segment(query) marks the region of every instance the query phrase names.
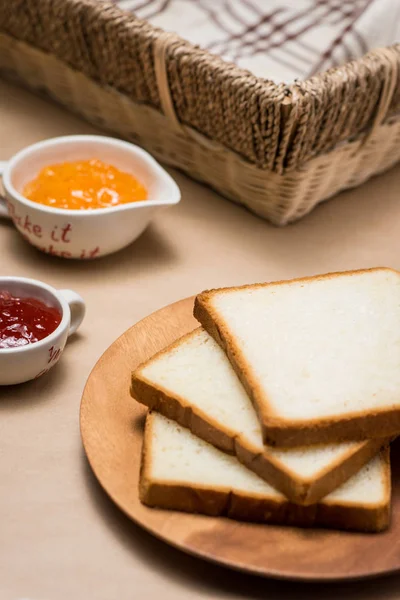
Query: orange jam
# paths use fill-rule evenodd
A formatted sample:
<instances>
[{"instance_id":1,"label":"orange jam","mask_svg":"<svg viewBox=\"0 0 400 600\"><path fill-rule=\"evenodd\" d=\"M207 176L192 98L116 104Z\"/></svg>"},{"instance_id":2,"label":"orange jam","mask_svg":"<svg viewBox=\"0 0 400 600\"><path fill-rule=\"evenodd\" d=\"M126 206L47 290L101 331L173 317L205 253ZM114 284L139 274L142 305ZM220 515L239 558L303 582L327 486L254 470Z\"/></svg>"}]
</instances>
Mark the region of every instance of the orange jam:
<instances>
[{"instance_id":1,"label":"orange jam","mask_svg":"<svg viewBox=\"0 0 400 600\"><path fill-rule=\"evenodd\" d=\"M38 203L57 208L79 210L106 208L147 199L147 190L135 177L97 159L60 163L44 167L34 179L24 186L23 195L30 200Z\"/></svg>"}]
</instances>

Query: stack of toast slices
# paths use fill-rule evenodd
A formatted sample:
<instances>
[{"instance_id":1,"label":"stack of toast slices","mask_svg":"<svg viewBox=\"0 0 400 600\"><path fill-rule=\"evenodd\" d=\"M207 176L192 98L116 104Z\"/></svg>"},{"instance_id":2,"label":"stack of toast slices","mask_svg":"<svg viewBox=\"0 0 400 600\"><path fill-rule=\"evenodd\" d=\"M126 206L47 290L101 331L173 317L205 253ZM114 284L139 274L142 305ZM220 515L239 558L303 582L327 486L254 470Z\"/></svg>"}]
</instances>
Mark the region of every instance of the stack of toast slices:
<instances>
[{"instance_id":1,"label":"stack of toast slices","mask_svg":"<svg viewBox=\"0 0 400 600\"><path fill-rule=\"evenodd\" d=\"M323 275L289 281L217 289L201 293L195 298L194 314L200 326L138 367L132 375L131 395L150 409L146 419L139 490L141 501L148 506L267 523L376 532L389 527L391 501L390 444L400 432L400 273L386 268L364 270Z\"/></svg>"}]
</instances>

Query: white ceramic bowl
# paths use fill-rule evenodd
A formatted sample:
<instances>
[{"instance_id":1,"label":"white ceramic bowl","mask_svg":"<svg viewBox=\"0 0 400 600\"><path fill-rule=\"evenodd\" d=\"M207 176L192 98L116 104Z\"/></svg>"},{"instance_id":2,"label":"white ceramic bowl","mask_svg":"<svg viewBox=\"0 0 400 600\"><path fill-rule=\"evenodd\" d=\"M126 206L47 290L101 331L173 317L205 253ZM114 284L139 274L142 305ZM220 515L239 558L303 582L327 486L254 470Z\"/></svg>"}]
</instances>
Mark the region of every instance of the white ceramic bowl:
<instances>
[{"instance_id":1,"label":"white ceramic bowl","mask_svg":"<svg viewBox=\"0 0 400 600\"><path fill-rule=\"evenodd\" d=\"M110 254L130 244L144 231L156 211L179 202L181 193L175 182L159 164L146 152L133 144L108 137L89 135L78 135L55 138L34 144L17 153L10 161L0 164L6 197L6 201L0 198L0 215L10 217L21 234L32 244L45 252L65 258L90 259ZM56 163L97 158L137 177L148 190L148 200L130 203L114 207L89 210L73 210L53 208L33 202L24 197L21 192L25 184L32 180L44 166Z\"/></svg>"},{"instance_id":2,"label":"white ceramic bowl","mask_svg":"<svg viewBox=\"0 0 400 600\"><path fill-rule=\"evenodd\" d=\"M21 383L34 379L44 374L58 362L64 349L68 336L74 333L80 325L84 317L85 311L85 304L81 297L71 290L57 290L42 282L32 279L16 277L0 277L0 291L5 290L18 297L33 297L42 301L46 304L56 308L61 312L62 318L57 328L48 336L37 342L16 348L0 348L0 385L9 385Z\"/></svg>"}]
</instances>

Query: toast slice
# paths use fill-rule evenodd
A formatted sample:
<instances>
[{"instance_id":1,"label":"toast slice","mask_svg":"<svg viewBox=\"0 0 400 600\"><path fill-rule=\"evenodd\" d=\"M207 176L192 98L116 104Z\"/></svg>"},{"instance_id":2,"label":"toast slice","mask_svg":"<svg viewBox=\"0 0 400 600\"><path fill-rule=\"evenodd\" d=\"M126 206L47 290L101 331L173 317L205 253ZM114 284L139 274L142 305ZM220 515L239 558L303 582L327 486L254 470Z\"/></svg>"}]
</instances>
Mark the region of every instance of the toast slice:
<instances>
[{"instance_id":1,"label":"toast slice","mask_svg":"<svg viewBox=\"0 0 400 600\"><path fill-rule=\"evenodd\" d=\"M224 453L194 435L187 429L157 413L149 413L147 417L143 444L141 472L139 490L141 501L148 506L216 516L225 516L241 520L312 527L325 527L373 532L382 531L388 527L390 520L390 472L389 449L384 449L348 481L317 504L306 507L290 503L283 495L238 462L235 458Z\"/></svg>"},{"instance_id":2,"label":"toast slice","mask_svg":"<svg viewBox=\"0 0 400 600\"><path fill-rule=\"evenodd\" d=\"M235 456L247 467L284 494L293 502L306 505L314 503L339 486L371 459L390 439L380 439L287 449L263 446L260 424L250 400L223 351L211 336L204 329L200 328L185 336L138 368L132 375L131 393L137 400L188 428L196 435L220 449Z\"/></svg>"},{"instance_id":3,"label":"toast slice","mask_svg":"<svg viewBox=\"0 0 400 600\"><path fill-rule=\"evenodd\" d=\"M194 312L195 317L223 348L247 391L258 413L265 443L280 446L294 446L391 436L400 434L400 273L389 269L377 268L366 270L330 274L288 281L206 291L196 297Z\"/></svg>"}]
</instances>

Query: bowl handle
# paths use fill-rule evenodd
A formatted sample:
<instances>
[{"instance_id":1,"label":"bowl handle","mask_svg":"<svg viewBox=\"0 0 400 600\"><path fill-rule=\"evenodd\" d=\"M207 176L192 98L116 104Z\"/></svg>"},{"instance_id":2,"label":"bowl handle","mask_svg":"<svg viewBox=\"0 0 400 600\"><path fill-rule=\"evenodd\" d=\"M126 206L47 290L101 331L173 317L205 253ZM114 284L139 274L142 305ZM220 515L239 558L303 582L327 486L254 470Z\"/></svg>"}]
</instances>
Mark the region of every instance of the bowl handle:
<instances>
[{"instance_id":1,"label":"bowl handle","mask_svg":"<svg viewBox=\"0 0 400 600\"><path fill-rule=\"evenodd\" d=\"M69 336L76 332L80 325L85 315L86 309L85 302L78 294L71 290L66 289L58 290L58 292L64 299L68 304L70 309L71 315L71 323L69 331Z\"/></svg>"},{"instance_id":2,"label":"bowl handle","mask_svg":"<svg viewBox=\"0 0 400 600\"><path fill-rule=\"evenodd\" d=\"M8 218L10 219L11 218L8 211L7 206L7 204L5 199L0 193L0 217ZM6 167L7 163L6 161L0 161L0 177L1 177Z\"/></svg>"}]
</instances>

